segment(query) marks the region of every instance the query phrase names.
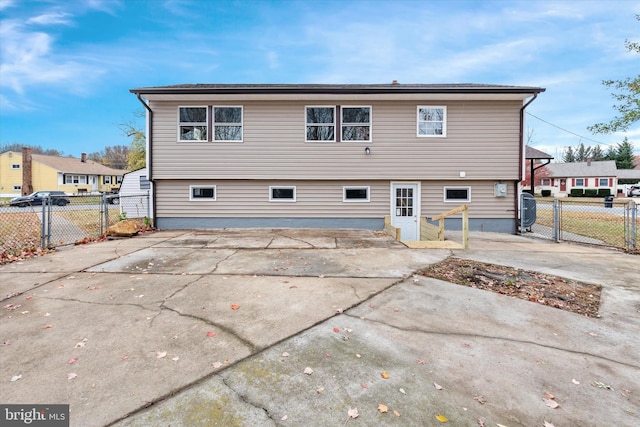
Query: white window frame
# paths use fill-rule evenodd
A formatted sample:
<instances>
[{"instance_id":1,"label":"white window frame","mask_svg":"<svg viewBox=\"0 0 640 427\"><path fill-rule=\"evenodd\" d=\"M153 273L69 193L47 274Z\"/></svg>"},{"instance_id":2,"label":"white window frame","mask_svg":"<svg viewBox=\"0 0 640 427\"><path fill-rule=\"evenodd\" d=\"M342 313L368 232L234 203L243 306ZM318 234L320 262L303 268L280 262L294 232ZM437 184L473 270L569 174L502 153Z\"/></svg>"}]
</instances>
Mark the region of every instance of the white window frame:
<instances>
[{"instance_id":1,"label":"white window frame","mask_svg":"<svg viewBox=\"0 0 640 427\"><path fill-rule=\"evenodd\" d=\"M544 186L551 186L551 178L542 178L541 181L541 185Z\"/></svg>"},{"instance_id":2,"label":"white window frame","mask_svg":"<svg viewBox=\"0 0 640 427\"><path fill-rule=\"evenodd\" d=\"M220 142L232 142L239 143L243 142L244 130L244 109L242 105L219 105L215 106L212 106L211 122L212 124L211 138L211 142L219 143ZM215 120L215 110L223 108L240 108L240 123L229 123L223 122L217 123ZM240 140L220 140L216 139L216 127L240 127Z\"/></svg>"},{"instance_id":3,"label":"white window frame","mask_svg":"<svg viewBox=\"0 0 640 427\"><path fill-rule=\"evenodd\" d=\"M574 187L578 187L583 188L585 187L585 178L575 178ZM580 180L580 184L579 182Z\"/></svg>"},{"instance_id":4,"label":"white window frame","mask_svg":"<svg viewBox=\"0 0 640 427\"><path fill-rule=\"evenodd\" d=\"M609 187L609 178L598 178L598 186L601 187ZM604 180L604 185L603 183Z\"/></svg>"},{"instance_id":5,"label":"white window frame","mask_svg":"<svg viewBox=\"0 0 640 427\"><path fill-rule=\"evenodd\" d=\"M417 137L422 138L443 138L447 136L447 106L437 105L418 105L416 112L416 131ZM439 123L439 121L424 121L420 120L420 109L442 109L443 111L442 130L442 134L421 134L420 129L420 123Z\"/></svg>"},{"instance_id":6,"label":"white window frame","mask_svg":"<svg viewBox=\"0 0 640 427\"><path fill-rule=\"evenodd\" d=\"M443 202L448 203L471 203L471 186L444 186L443 189ZM467 199L447 199L447 190L467 190Z\"/></svg>"},{"instance_id":7,"label":"white window frame","mask_svg":"<svg viewBox=\"0 0 640 427\"><path fill-rule=\"evenodd\" d=\"M19 164L11 164L11 169L13 170L20 169L21 165Z\"/></svg>"},{"instance_id":8,"label":"white window frame","mask_svg":"<svg viewBox=\"0 0 640 427\"><path fill-rule=\"evenodd\" d=\"M195 143L204 142L208 142L208 138L210 138L210 131L209 127L210 117L210 110L208 106L204 105L182 105L177 107L177 138L179 142ZM180 122L180 111L184 108L204 108L206 112L206 117L205 122ZM189 139L185 140L181 139L181 127L206 127L206 135L204 139Z\"/></svg>"},{"instance_id":9,"label":"white window frame","mask_svg":"<svg viewBox=\"0 0 640 427\"><path fill-rule=\"evenodd\" d=\"M340 142L372 142L372 106L368 105L340 105ZM358 109L367 108L369 111L369 123L348 123L344 121L344 110L347 108L360 108ZM344 128L348 126L351 127L368 127L368 139L344 139Z\"/></svg>"},{"instance_id":10,"label":"white window frame","mask_svg":"<svg viewBox=\"0 0 640 427\"><path fill-rule=\"evenodd\" d=\"M333 105L306 105L304 111L304 123L305 121L304 134L305 142L322 143L335 142L338 134L337 123L337 106ZM333 110L333 123L311 123L307 122L307 110L310 108L325 108ZM313 140L307 139L308 134L307 130L309 126L332 126L334 130L333 135L333 139L329 140L311 139Z\"/></svg>"},{"instance_id":11,"label":"white window frame","mask_svg":"<svg viewBox=\"0 0 640 427\"><path fill-rule=\"evenodd\" d=\"M204 201L208 201L208 202L217 200L217 185L189 185L189 200L199 202ZM213 189L213 197L193 197L193 189Z\"/></svg>"},{"instance_id":12,"label":"white window frame","mask_svg":"<svg viewBox=\"0 0 640 427\"><path fill-rule=\"evenodd\" d=\"M107 175L103 176L103 184L107 185L108 183L110 186L111 182L111 178L113 177L109 176L105 176Z\"/></svg>"},{"instance_id":13,"label":"white window frame","mask_svg":"<svg viewBox=\"0 0 640 427\"><path fill-rule=\"evenodd\" d=\"M297 195L296 186L269 186L269 201L272 202L296 202ZM291 199L277 198L273 198L273 190L275 189L292 189L293 191L293 198Z\"/></svg>"},{"instance_id":14,"label":"white window frame","mask_svg":"<svg viewBox=\"0 0 640 427\"><path fill-rule=\"evenodd\" d=\"M348 203L366 203L370 202L370 187L368 186L343 186L343 202ZM367 194L365 199L351 199L347 198L347 190L366 190Z\"/></svg>"}]
</instances>

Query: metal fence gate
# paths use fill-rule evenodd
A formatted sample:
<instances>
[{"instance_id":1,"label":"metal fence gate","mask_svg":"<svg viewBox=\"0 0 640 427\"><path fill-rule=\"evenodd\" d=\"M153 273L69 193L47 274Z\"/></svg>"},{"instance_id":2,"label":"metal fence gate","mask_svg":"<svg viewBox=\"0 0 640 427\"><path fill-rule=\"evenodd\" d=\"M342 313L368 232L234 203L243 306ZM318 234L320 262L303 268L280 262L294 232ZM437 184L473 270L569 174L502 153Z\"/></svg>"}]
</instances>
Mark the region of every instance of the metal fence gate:
<instances>
[{"instance_id":1,"label":"metal fence gate","mask_svg":"<svg viewBox=\"0 0 640 427\"><path fill-rule=\"evenodd\" d=\"M4 257L35 248L51 248L79 243L102 237L110 226L123 219L134 219L142 225L151 225L149 192L140 194L111 196L101 195L81 195L67 196L70 202L63 206L52 204L50 199L44 200L41 205L13 206L8 203L0 204L0 255Z\"/></svg>"},{"instance_id":2,"label":"metal fence gate","mask_svg":"<svg viewBox=\"0 0 640 427\"><path fill-rule=\"evenodd\" d=\"M573 198L571 199L536 199L536 216L535 223L528 228L523 228L522 234L551 239L555 241L570 241L595 245L610 246L623 249L630 252L638 251L638 241L640 226L640 218L638 214L638 203L634 200L623 200L607 199L595 201L587 199Z\"/></svg>"}]
</instances>

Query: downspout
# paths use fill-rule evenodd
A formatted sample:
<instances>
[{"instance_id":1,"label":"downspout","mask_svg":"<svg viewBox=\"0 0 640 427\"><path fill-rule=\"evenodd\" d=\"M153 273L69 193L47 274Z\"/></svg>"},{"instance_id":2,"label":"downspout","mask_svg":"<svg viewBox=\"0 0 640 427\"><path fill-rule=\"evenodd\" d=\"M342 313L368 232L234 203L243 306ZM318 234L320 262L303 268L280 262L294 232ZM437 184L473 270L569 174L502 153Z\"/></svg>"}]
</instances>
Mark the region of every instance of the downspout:
<instances>
[{"instance_id":1,"label":"downspout","mask_svg":"<svg viewBox=\"0 0 640 427\"><path fill-rule=\"evenodd\" d=\"M147 133L147 159L148 179L152 184L152 198L151 202L152 206L152 210L154 218L153 224L155 228L156 204L156 198L155 183L153 179L152 170L153 160L152 162L153 146L153 130L153 111L148 105L142 98L140 94L136 94L138 99L144 107L148 112Z\"/></svg>"},{"instance_id":2,"label":"downspout","mask_svg":"<svg viewBox=\"0 0 640 427\"><path fill-rule=\"evenodd\" d=\"M539 93L535 92L530 100L521 107L520 112L520 118L519 140L520 144L519 151L519 181L515 183L514 196L514 201L516 216L515 220L516 222L515 226L516 234L521 222L519 204L519 199L520 195L518 191L518 183L522 181L524 174L523 174L525 146L524 145L524 115L526 107L529 105L537 98L538 94Z\"/></svg>"}]
</instances>

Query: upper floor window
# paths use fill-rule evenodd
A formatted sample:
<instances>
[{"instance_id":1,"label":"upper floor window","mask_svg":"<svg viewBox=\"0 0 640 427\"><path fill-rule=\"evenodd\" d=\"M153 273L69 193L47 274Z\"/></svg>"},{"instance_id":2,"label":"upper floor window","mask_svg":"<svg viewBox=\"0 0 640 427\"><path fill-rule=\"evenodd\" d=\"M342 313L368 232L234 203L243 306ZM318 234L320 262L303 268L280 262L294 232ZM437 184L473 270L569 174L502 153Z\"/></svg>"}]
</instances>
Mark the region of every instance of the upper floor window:
<instances>
[{"instance_id":1,"label":"upper floor window","mask_svg":"<svg viewBox=\"0 0 640 427\"><path fill-rule=\"evenodd\" d=\"M446 136L446 106L417 106L417 137L442 137Z\"/></svg>"},{"instance_id":2,"label":"upper floor window","mask_svg":"<svg viewBox=\"0 0 640 427\"><path fill-rule=\"evenodd\" d=\"M342 117L341 125L343 141L370 141L371 121L371 107L342 107L341 112Z\"/></svg>"},{"instance_id":3,"label":"upper floor window","mask_svg":"<svg viewBox=\"0 0 640 427\"><path fill-rule=\"evenodd\" d=\"M20 164L11 164L11 169L20 169Z\"/></svg>"},{"instance_id":4,"label":"upper floor window","mask_svg":"<svg viewBox=\"0 0 640 427\"><path fill-rule=\"evenodd\" d=\"M242 141L243 137L242 130L243 124L242 107L213 107L213 113L214 141Z\"/></svg>"},{"instance_id":5,"label":"upper floor window","mask_svg":"<svg viewBox=\"0 0 640 427\"><path fill-rule=\"evenodd\" d=\"M335 141L335 132L336 122L335 117L336 107L306 107L306 141Z\"/></svg>"},{"instance_id":6,"label":"upper floor window","mask_svg":"<svg viewBox=\"0 0 640 427\"><path fill-rule=\"evenodd\" d=\"M179 107L179 141L207 141L208 115L208 107Z\"/></svg>"}]
</instances>

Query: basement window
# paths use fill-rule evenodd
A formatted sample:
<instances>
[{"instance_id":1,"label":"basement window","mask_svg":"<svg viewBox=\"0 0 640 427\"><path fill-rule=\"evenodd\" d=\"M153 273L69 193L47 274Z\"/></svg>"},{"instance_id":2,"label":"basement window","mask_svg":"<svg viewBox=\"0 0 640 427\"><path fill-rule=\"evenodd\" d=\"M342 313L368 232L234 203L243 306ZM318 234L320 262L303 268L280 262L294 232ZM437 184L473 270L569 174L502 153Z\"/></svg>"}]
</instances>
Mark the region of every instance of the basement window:
<instances>
[{"instance_id":1,"label":"basement window","mask_svg":"<svg viewBox=\"0 0 640 427\"><path fill-rule=\"evenodd\" d=\"M269 201L282 202L296 202L296 186L286 187L281 187L269 186Z\"/></svg>"},{"instance_id":2,"label":"basement window","mask_svg":"<svg viewBox=\"0 0 640 427\"><path fill-rule=\"evenodd\" d=\"M189 199L192 201L216 201L216 186L190 186L190 194Z\"/></svg>"},{"instance_id":3,"label":"basement window","mask_svg":"<svg viewBox=\"0 0 640 427\"><path fill-rule=\"evenodd\" d=\"M20 164L11 164L11 169L20 169Z\"/></svg>"},{"instance_id":4,"label":"basement window","mask_svg":"<svg viewBox=\"0 0 640 427\"><path fill-rule=\"evenodd\" d=\"M368 186L364 186L362 187L343 187L343 202L369 202L369 190L370 190Z\"/></svg>"},{"instance_id":5,"label":"basement window","mask_svg":"<svg viewBox=\"0 0 640 427\"><path fill-rule=\"evenodd\" d=\"M444 187L444 202L471 202L470 191L471 193L470 187Z\"/></svg>"}]
</instances>

